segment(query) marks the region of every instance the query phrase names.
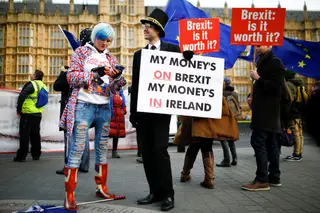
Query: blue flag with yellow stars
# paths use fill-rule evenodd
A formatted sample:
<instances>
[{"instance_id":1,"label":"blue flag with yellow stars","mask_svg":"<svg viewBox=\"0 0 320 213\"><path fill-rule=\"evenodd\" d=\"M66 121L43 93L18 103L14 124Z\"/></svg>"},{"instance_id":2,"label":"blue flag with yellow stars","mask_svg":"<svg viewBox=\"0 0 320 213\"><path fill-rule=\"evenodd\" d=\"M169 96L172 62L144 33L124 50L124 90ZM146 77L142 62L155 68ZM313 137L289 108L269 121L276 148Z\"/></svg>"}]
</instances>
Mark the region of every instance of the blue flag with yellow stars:
<instances>
[{"instance_id":1,"label":"blue flag with yellow stars","mask_svg":"<svg viewBox=\"0 0 320 213\"><path fill-rule=\"evenodd\" d=\"M286 68L295 72L303 76L315 79L320 80L320 42L311 42L300 40L291 39L284 37L284 41L282 46L276 46L272 48L273 53L282 60L283 63ZM240 56L239 58L249 61L253 62L253 48L251 48L250 55L246 56Z\"/></svg>"},{"instance_id":2,"label":"blue flag with yellow stars","mask_svg":"<svg viewBox=\"0 0 320 213\"><path fill-rule=\"evenodd\" d=\"M161 40L178 45L179 45L179 20L183 19L198 18L211 18L205 12L196 7L186 0L169 0L165 11L169 18L168 24L166 25L165 30L166 36ZM202 54L202 56L208 56L221 58L225 58L225 69L229 69L232 68L237 59L241 53L245 50L245 46L230 46L230 34L231 28L224 24L220 23L220 50L221 51L207 54Z\"/></svg>"}]
</instances>

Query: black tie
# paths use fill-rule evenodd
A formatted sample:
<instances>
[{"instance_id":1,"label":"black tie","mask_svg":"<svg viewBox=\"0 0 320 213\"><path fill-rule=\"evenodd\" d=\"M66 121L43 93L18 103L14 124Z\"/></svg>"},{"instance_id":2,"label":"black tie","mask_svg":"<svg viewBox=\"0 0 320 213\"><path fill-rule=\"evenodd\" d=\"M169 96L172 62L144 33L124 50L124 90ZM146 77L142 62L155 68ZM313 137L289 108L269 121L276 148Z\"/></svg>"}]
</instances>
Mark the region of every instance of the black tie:
<instances>
[{"instance_id":1,"label":"black tie","mask_svg":"<svg viewBox=\"0 0 320 213\"><path fill-rule=\"evenodd\" d=\"M156 50L157 49L156 46L152 45L151 48L151 50Z\"/></svg>"}]
</instances>

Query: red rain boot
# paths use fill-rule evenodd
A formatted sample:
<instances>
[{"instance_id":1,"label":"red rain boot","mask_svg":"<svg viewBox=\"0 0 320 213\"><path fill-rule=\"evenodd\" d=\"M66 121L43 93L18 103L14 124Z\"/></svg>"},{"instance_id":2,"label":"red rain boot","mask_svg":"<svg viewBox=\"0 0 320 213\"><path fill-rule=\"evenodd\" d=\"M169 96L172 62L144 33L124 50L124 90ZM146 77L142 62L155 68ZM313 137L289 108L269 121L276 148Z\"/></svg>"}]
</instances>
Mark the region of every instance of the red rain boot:
<instances>
[{"instance_id":1,"label":"red rain boot","mask_svg":"<svg viewBox=\"0 0 320 213\"><path fill-rule=\"evenodd\" d=\"M77 177L78 168L69 168L65 167L64 169L65 179L65 183L66 195L64 203L64 208L68 210L77 210L76 202L75 199L75 195L74 191L76 187Z\"/></svg>"},{"instance_id":2,"label":"red rain boot","mask_svg":"<svg viewBox=\"0 0 320 213\"><path fill-rule=\"evenodd\" d=\"M108 193L107 183L108 171L108 164L100 164L96 165L96 170L97 174L95 177L95 181L97 185L96 190L96 195L97 197L101 197L105 199L115 198L116 196Z\"/></svg>"}]
</instances>

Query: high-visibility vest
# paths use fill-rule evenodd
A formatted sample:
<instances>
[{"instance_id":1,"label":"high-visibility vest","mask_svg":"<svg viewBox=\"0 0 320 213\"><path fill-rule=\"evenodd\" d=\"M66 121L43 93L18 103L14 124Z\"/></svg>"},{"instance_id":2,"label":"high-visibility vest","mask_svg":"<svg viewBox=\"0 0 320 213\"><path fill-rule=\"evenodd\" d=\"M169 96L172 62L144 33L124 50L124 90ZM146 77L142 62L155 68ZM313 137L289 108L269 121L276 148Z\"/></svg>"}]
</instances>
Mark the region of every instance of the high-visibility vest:
<instances>
[{"instance_id":1,"label":"high-visibility vest","mask_svg":"<svg viewBox=\"0 0 320 213\"><path fill-rule=\"evenodd\" d=\"M47 92L48 90L45 84L40 80L31 81L31 82L34 88L34 92L27 97L24 102L22 106L22 113L26 114L39 113L43 113L44 107L37 108L36 105L38 97L38 92L39 92L37 84L36 85L35 81L38 83L39 87L39 89L44 88Z\"/></svg>"}]
</instances>

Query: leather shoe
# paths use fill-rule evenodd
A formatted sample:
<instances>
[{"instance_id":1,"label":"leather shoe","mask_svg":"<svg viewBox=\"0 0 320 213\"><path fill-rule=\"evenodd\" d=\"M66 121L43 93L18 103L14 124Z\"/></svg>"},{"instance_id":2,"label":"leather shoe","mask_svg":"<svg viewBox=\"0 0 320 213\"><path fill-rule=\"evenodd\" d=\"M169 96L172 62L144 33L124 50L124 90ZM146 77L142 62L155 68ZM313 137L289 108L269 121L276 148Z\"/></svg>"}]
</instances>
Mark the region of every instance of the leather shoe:
<instances>
[{"instance_id":1,"label":"leather shoe","mask_svg":"<svg viewBox=\"0 0 320 213\"><path fill-rule=\"evenodd\" d=\"M57 169L56 174L63 175L64 175L64 168L60 170L58 170Z\"/></svg>"},{"instance_id":2,"label":"leather shoe","mask_svg":"<svg viewBox=\"0 0 320 213\"><path fill-rule=\"evenodd\" d=\"M140 205L145 205L154 203L158 202L163 201L163 199L155 196L154 194L150 194L146 197L138 200L137 203Z\"/></svg>"},{"instance_id":3,"label":"leather shoe","mask_svg":"<svg viewBox=\"0 0 320 213\"><path fill-rule=\"evenodd\" d=\"M168 196L166 197L165 198L162 205L161 206L161 211L168 211L174 208L174 201L173 197Z\"/></svg>"}]
</instances>

